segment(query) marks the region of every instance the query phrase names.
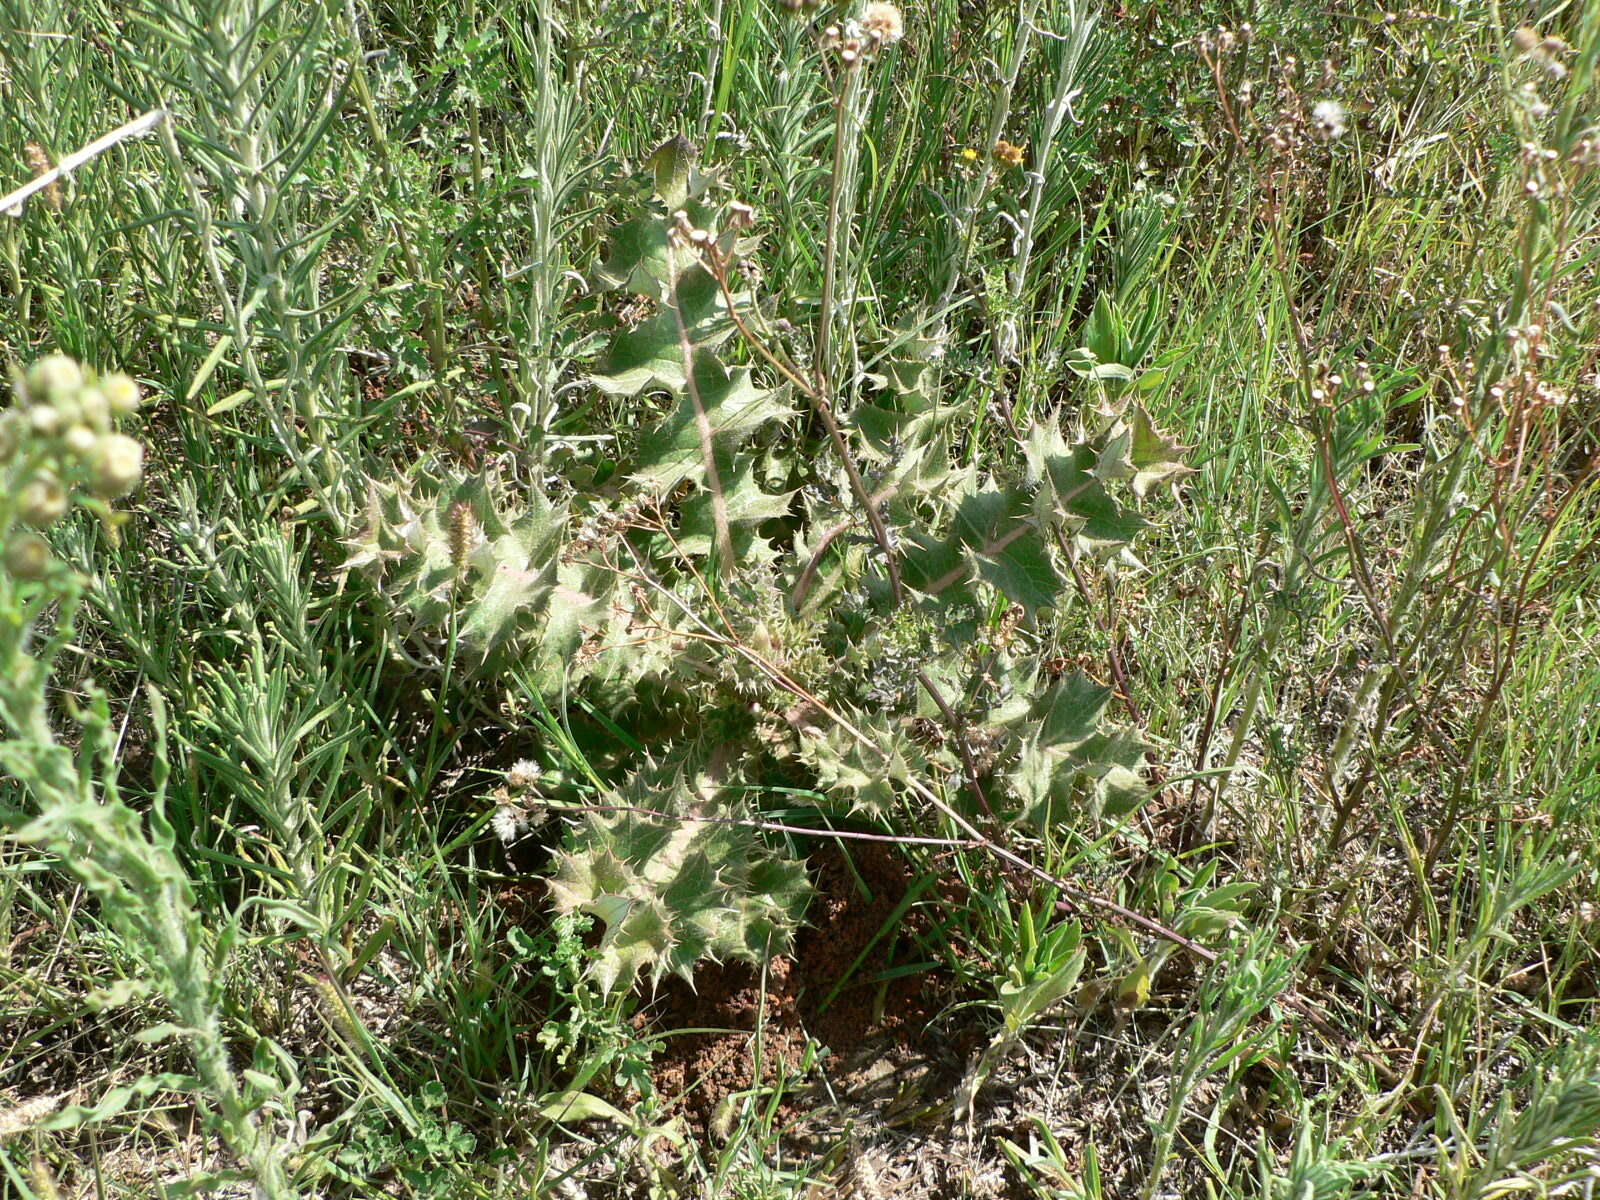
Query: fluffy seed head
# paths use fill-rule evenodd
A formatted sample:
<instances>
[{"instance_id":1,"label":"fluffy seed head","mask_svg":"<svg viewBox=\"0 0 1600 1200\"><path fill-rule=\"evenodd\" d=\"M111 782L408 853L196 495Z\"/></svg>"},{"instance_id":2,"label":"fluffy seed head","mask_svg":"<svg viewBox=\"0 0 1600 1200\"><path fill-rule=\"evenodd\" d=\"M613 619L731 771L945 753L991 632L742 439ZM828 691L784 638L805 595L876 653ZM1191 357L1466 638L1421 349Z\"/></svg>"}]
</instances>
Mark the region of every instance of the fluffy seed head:
<instances>
[{"instance_id":1,"label":"fluffy seed head","mask_svg":"<svg viewBox=\"0 0 1600 1200\"><path fill-rule=\"evenodd\" d=\"M861 24L866 35L882 46L890 45L900 40L904 34L904 27L902 14L894 4L885 2L876 2L867 5L863 13Z\"/></svg>"},{"instance_id":2,"label":"fluffy seed head","mask_svg":"<svg viewBox=\"0 0 1600 1200\"><path fill-rule=\"evenodd\" d=\"M542 774L542 769L538 763L529 759L523 759L516 762L511 768L507 775L507 782L511 788L524 790L534 786Z\"/></svg>"},{"instance_id":3,"label":"fluffy seed head","mask_svg":"<svg viewBox=\"0 0 1600 1200\"><path fill-rule=\"evenodd\" d=\"M523 813L512 805L502 805L497 807L491 821L491 827L498 840L504 845L509 845L520 839L528 828L529 823Z\"/></svg>"},{"instance_id":4,"label":"fluffy seed head","mask_svg":"<svg viewBox=\"0 0 1600 1200\"><path fill-rule=\"evenodd\" d=\"M1318 102L1312 109L1312 126L1317 135L1325 140L1332 140L1342 136L1347 130L1347 114L1344 106L1337 101L1329 99Z\"/></svg>"}]
</instances>

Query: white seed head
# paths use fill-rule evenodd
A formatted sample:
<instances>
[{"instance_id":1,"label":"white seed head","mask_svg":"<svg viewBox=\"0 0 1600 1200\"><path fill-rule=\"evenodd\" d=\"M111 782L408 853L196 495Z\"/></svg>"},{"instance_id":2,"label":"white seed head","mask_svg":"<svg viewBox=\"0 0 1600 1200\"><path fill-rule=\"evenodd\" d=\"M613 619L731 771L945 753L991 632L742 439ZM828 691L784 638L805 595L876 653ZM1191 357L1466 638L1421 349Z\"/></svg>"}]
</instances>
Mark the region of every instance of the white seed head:
<instances>
[{"instance_id":1,"label":"white seed head","mask_svg":"<svg viewBox=\"0 0 1600 1200\"><path fill-rule=\"evenodd\" d=\"M511 768L507 775L507 782L510 787L517 789L527 789L534 786L542 774L542 769L536 761L524 759L516 762Z\"/></svg>"},{"instance_id":2,"label":"white seed head","mask_svg":"<svg viewBox=\"0 0 1600 1200\"><path fill-rule=\"evenodd\" d=\"M1335 100L1328 99L1318 102L1312 109L1312 126L1317 135L1325 140L1340 138L1347 130L1347 114L1343 105Z\"/></svg>"},{"instance_id":3,"label":"white seed head","mask_svg":"<svg viewBox=\"0 0 1600 1200\"><path fill-rule=\"evenodd\" d=\"M491 820L491 827L497 838L505 845L509 845L517 840L528 827L529 822L520 810L510 805L500 805L496 810Z\"/></svg>"},{"instance_id":4,"label":"white seed head","mask_svg":"<svg viewBox=\"0 0 1600 1200\"><path fill-rule=\"evenodd\" d=\"M903 17L898 7L891 3L881 2L867 4L861 19L861 25L867 36L881 45L890 45L900 40L904 33Z\"/></svg>"}]
</instances>

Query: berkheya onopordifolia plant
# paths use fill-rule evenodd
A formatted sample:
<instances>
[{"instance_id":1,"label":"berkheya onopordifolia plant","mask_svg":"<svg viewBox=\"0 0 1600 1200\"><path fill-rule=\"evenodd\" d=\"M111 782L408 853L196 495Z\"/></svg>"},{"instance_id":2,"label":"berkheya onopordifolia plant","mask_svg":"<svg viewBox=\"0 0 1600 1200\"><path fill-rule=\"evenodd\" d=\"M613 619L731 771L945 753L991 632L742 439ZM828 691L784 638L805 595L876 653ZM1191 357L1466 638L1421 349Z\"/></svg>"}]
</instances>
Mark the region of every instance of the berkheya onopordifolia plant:
<instances>
[{"instance_id":1,"label":"berkheya onopordifolia plant","mask_svg":"<svg viewBox=\"0 0 1600 1200\"><path fill-rule=\"evenodd\" d=\"M158 1074L115 1085L90 1103L69 1105L38 1120L38 1129L64 1129L114 1116L135 1099L166 1091L188 1092L252 1175L260 1194L275 1200L292 1195L283 1145L261 1118L264 1110L290 1111L294 1082L280 1076L288 1058L263 1041L243 1083L235 1074L221 1028L219 979L231 942L230 930L209 930L202 922L163 807L167 769L164 708L159 692L148 691L154 737L149 809L142 816L122 798L113 722L106 693L92 683L78 686L86 698L75 704L50 686L56 657L72 643L85 579L53 553L45 534L75 507L89 511L113 539L126 516L110 506L140 485L144 446L115 427L140 405L140 389L128 375L95 375L70 358L54 354L12 379L12 404L0 412L0 780L0 833L44 851L99 903L102 915L145 966L143 978L121 981L85 999L101 1009L151 995L164 1001L175 1018L141 1034L146 1042L180 1036L191 1052L196 1075ZM65 706L68 731L53 710Z\"/></svg>"},{"instance_id":2,"label":"berkheya onopordifolia plant","mask_svg":"<svg viewBox=\"0 0 1600 1200\"><path fill-rule=\"evenodd\" d=\"M788 947L807 899L802 865L762 834L748 781L799 774L847 817L926 832L931 788L974 821L1046 827L1068 812L1110 819L1132 812L1146 796L1144 738L1106 718L1112 691L1080 673L1050 672L1041 662L1041 616L1070 602L1067 558L1093 564L1123 553L1147 523L1129 503L1183 477L1182 449L1137 402L1136 362L1114 363L1102 344L1090 358L1094 404L1022 432L987 466L957 465L952 446L972 416L941 396L941 338L916 323L880 333L841 331L870 354L845 354L820 324L808 358L774 330L771 301L758 294L760 223L679 136L657 150L642 213L618 225L593 279L637 318L616 333L591 382L608 395L665 407L602 487L574 472L564 488L519 493L491 478L430 478L373 488L346 566L377 578L412 661L534 691L552 709L581 692L614 722L647 724L652 755L587 804L558 855L550 887L558 910L592 914L606 927L591 970L606 992L692 970L699 959L757 959ZM824 35L840 113L835 137L848 137L873 63L900 33L875 10ZM831 248L848 234L849 200L836 178L825 239ZM828 252L822 322L837 325L835 254Z\"/></svg>"}]
</instances>

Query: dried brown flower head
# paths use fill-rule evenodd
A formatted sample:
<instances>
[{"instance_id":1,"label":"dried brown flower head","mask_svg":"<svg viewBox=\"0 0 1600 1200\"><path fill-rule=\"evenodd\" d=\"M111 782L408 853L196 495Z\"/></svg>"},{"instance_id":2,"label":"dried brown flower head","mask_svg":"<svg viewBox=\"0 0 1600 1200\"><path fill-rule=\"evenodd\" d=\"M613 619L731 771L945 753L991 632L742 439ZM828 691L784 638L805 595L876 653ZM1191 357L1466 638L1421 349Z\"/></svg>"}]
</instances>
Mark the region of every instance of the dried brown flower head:
<instances>
[{"instance_id":1,"label":"dried brown flower head","mask_svg":"<svg viewBox=\"0 0 1600 1200\"><path fill-rule=\"evenodd\" d=\"M1003 166L1010 168L1021 167L1025 161L1026 153L1026 145L1016 145L1002 139L995 144L992 153L996 162Z\"/></svg>"}]
</instances>

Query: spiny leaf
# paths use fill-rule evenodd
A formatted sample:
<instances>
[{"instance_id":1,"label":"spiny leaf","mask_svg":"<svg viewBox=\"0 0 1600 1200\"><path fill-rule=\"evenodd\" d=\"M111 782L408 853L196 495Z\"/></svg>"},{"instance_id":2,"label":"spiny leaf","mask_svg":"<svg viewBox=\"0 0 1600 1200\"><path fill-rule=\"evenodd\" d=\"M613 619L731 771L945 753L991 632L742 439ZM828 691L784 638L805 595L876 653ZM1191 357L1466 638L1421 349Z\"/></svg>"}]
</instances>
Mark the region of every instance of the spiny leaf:
<instances>
[{"instance_id":1,"label":"spiny leaf","mask_svg":"<svg viewBox=\"0 0 1600 1200\"><path fill-rule=\"evenodd\" d=\"M912 534L912 547L905 556L905 581L914 588L936 594L973 572L1029 611L1054 605L1062 585L1034 517L1032 497L1018 489L989 489L967 495L956 509L950 532L941 542L921 532Z\"/></svg>"},{"instance_id":2,"label":"spiny leaf","mask_svg":"<svg viewBox=\"0 0 1600 1200\"><path fill-rule=\"evenodd\" d=\"M726 515L736 555L741 564L771 559L772 551L755 533L761 522L783 518L790 512L794 491L768 494L755 480L755 458L740 454L733 462L718 464ZM678 544L685 553L707 556L712 552L715 534L713 498L708 492L701 492L683 505Z\"/></svg>"},{"instance_id":3,"label":"spiny leaf","mask_svg":"<svg viewBox=\"0 0 1600 1200\"><path fill-rule=\"evenodd\" d=\"M1039 830L1047 829L1071 812L1084 811L1095 817L1124 815L1148 798L1148 786L1139 772L1150 747L1130 728L1104 724L1103 717L1112 692L1078 672L1054 685L1036 701L1028 718L1014 729L1023 738L1017 761L1007 776L1008 785L1021 804L1023 818Z\"/></svg>"},{"instance_id":4,"label":"spiny leaf","mask_svg":"<svg viewBox=\"0 0 1600 1200\"><path fill-rule=\"evenodd\" d=\"M1043 519L1061 524L1081 538L1091 542L1118 544L1129 542L1149 524L1142 517L1119 504L1105 488L1101 455L1092 445L1081 443L1068 447L1057 428L1043 424L1032 429L1025 447L1030 479L1038 483L1037 506Z\"/></svg>"},{"instance_id":5,"label":"spiny leaf","mask_svg":"<svg viewBox=\"0 0 1600 1200\"><path fill-rule=\"evenodd\" d=\"M730 371L712 354L701 350L695 354L694 397L682 386L676 408L642 437L638 453L639 467L632 477L634 481L658 493L668 491L687 478L704 482L706 464L697 398L715 454L727 454L753 436L764 424L788 419L794 412L780 400L778 391L756 388L747 367Z\"/></svg>"},{"instance_id":6,"label":"spiny leaf","mask_svg":"<svg viewBox=\"0 0 1600 1200\"><path fill-rule=\"evenodd\" d=\"M882 713L850 712L850 723L864 735L864 741L833 721L821 730L806 729L800 734L799 758L815 770L819 788L858 810L882 817L891 812L897 787L928 774L929 764L925 752L907 736L900 722Z\"/></svg>"},{"instance_id":7,"label":"spiny leaf","mask_svg":"<svg viewBox=\"0 0 1600 1200\"><path fill-rule=\"evenodd\" d=\"M611 344L601 371L589 376L596 386L610 395L633 396L652 386L675 391L685 386L684 360L679 320L691 346L699 350L713 350L733 332L734 327L726 312L718 283L710 273L697 264L682 271L671 301L664 301L662 309L636 327L618 334Z\"/></svg>"},{"instance_id":8,"label":"spiny leaf","mask_svg":"<svg viewBox=\"0 0 1600 1200\"><path fill-rule=\"evenodd\" d=\"M1129 417L1132 436L1131 459L1135 472L1131 486L1136 495L1143 497L1153 488L1164 483L1175 485L1183 479L1196 473L1195 469L1182 463L1181 458L1191 447L1185 446L1158 428L1142 405L1134 405Z\"/></svg>"},{"instance_id":9,"label":"spiny leaf","mask_svg":"<svg viewBox=\"0 0 1600 1200\"><path fill-rule=\"evenodd\" d=\"M808 894L804 870L799 862L775 860L748 829L722 821L696 820L702 816L731 816L743 810L729 804L698 799L681 777L664 787L640 775L613 802L624 809L648 808L666 814L659 818L635 811L592 814L573 835L548 886L558 911L590 913L607 926L590 970L605 993L627 986L646 974L656 984L670 971L691 979L694 963L706 958L755 960L788 947Z\"/></svg>"}]
</instances>

